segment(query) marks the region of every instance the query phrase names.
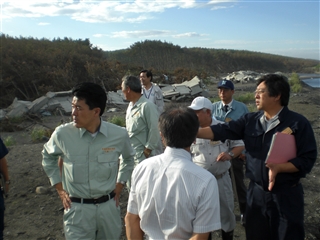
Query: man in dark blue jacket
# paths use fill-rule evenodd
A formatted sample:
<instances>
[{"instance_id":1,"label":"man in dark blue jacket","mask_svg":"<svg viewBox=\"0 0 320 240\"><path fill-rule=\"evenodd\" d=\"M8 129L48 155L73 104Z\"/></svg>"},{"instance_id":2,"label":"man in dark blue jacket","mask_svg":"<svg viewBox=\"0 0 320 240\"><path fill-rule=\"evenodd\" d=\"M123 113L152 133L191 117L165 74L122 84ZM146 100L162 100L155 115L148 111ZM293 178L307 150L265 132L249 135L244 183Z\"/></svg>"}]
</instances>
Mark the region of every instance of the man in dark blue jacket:
<instances>
[{"instance_id":1,"label":"man in dark blue jacket","mask_svg":"<svg viewBox=\"0 0 320 240\"><path fill-rule=\"evenodd\" d=\"M269 74L260 78L257 83L257 88L255 92L256 106L259 111L254 113L249 113L237 120L224 124L215 125L207 128L201 128L197 137L218 140L233 139L231 140L243 139L245 143L247 164L246 167L246 175L250 180L247 196L246 221L246 235L248 240L264 239L277 240L285 240L304 239L304 207L303 190L299 179L305 177L311 170L315 162L317 155L317 146L312 128L308 120L303 116L297 113L290 111L287 106L289 101L290 93L290 87L286 78L283 76L275 74ZM273 135L277 132L284 132L294 134L297 149L296 157L285 163L280 164L270 163L266 164L265 161L269 150ZM283 142L283 151L286 151L286 144Z\"/></svg>"}]
</instances>

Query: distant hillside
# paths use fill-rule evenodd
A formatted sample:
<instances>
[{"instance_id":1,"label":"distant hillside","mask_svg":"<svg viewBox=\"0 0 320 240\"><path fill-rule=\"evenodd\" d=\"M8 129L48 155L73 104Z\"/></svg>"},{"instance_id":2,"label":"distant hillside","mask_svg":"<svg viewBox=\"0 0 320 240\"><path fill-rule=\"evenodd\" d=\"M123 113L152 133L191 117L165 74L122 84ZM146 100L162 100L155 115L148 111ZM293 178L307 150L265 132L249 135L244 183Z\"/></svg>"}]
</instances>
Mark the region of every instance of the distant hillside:
<instances>
[{"instance_id":1,"label":"distant hillside","mask_svg":"<svg viewBox=\"0 0 320 240\"><path fill-rule=\"evenodd\" d=\"M123 64L140 67L144 69L154 69L163 72L169 72L173 73L177 68L190 69L196 71L202 71L212 75L237 71L242 70L250 70L260 72L313 72L315 67L320 61L295 58L256 52L225 49L191 48L181 47L170 43L158 41L145 40L145 41L135 43L125 50L109 51L105 52L106 59L113 61L117 61Z\"/></svg>"},{"instance_id":2,"label":"distant hillside","mask_svg":"<svg viewBox=\"0 0 320 240\"><path fill-rule=\"evenodd\" d=\"M15 97L21 100L31 101L45 94L49 91L59 91L70 90L76 83L86 81L99 83L108 91L113 91L120 88L122 77L127 74L138 75L141 69L151 69L159 81L163 80L162 74L168 74L170 81L179 82L192 79L196 75L205 80L209 76L219 76L223 73L228 73L240 70L250 70L260 72L301 72L312 73L320 66L318 61L292 58L246 51L222 50L199 48L182 48L169 43L158 41L150 41L138 42L124 50L105 52L91 44L89 39L79 39L75 40L66 37L62 39L58 38L51 40L30 38L16 38L1 34L0 39L0 55L1 59L0 78L0 108L9 106Z\"/></svg>"}]
</instances>

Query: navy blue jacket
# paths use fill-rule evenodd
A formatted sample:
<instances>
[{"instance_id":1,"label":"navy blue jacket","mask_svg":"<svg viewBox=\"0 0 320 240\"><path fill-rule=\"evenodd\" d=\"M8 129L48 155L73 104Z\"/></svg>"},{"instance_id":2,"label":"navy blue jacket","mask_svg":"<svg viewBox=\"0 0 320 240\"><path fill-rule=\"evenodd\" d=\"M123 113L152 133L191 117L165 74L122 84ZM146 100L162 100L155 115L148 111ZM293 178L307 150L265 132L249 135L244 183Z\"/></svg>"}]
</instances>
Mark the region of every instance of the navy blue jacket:
<instances>
[{"instance_id":1,"label":"navy blue jacket","mask_svg":"<svg viewBox=\"0 0 320 240\"><path fill-rule=\"evenodd\" d=\"M211 128L214 134L214 140L219 140L223 141L227 139L235 140L242 139L244 140L246 151L246 176L252 181L263 187L264 190L267 191L269 182L268 169L265 165L266 156L269 150L273 134L282 131L288 127L290 127L295 137L297 149L297 157L289 161L300 171L295 173L281 173L277 174L273 191L281 190L282 187L291 186L298 183L300 179L310 172L316 160L317 154L317 146L312 128L308 120L303 116L290 110L286 107L284 107L278 116L279 122L274 128L265 132L259 119L263 116L263 112L247 113L238 120L230 121L229 123L214 125ZM283 149L285 152L285 144L283 144Z\"/></svg>"},{"instance_id":2,"label":"navy blue jacket","mask_svg":"<svg viewBox=\"0 0 320 240\"><path fill-rule=\"evenodd\" d=\"M7 155L8 154L8 150L4 144L1 138L0 139L0 159L1 159Z\"/></svg>"}]
</instances>

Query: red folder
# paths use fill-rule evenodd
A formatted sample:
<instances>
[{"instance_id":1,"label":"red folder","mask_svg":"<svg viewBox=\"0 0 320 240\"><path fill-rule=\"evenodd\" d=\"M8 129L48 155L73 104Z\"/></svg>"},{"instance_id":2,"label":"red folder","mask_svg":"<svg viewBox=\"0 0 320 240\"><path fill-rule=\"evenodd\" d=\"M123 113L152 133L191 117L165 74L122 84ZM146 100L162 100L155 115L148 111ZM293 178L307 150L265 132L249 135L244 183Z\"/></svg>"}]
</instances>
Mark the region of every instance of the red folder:
<instances>
[{"instance_id":1,"label":"red folder","mask_svg":"<svg viewBox=\"0 0 320 240\"><path fill-rule=\"evenodd\" d=\"M278 132L273 135L273 136L270 148L265 162L268 163L284 163L296 157L296 144L294 135Z\"/></svg>"}]
</instances>

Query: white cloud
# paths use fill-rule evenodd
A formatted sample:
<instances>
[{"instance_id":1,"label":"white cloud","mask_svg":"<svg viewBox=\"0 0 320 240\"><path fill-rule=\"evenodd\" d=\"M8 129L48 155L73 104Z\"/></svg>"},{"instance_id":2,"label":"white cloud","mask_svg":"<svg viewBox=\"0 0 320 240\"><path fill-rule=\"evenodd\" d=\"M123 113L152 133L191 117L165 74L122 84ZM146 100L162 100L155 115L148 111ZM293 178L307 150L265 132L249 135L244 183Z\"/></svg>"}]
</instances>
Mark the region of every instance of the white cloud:
<instances>
[{"instance_id":1,"label":"white cloud","mask_svg":"<svg viewBox=\"0 0 320 240\"><path fill-rule=\"evenodd\" d=\"M196 37L205 36L203 35L198 33L192 32L189 32L185 33L173 35L174 38L185 38Z\"/></svg>"},{"instance_id":2,"label":"white cloud","mask_svg":"<svg viewBox=\"0 0 320 240\"><path fill-rule=\"evenodd\" d=\"M216 6L209 9L214 10L216 10L228 8L225 6Z\"/></svg>"},{"instance_id":3,"label":"white cloud","mask_svg":"<svg viewBox=\"0 0 320 240\"><path fill-rule=\"evenodd\" d=\"M50 23L45 22L41 22L37 24L40 26L43 26L50 25Z\"/></svg>"},{"instance_id":4,"label":"white cloud","mask_svg":"<svg viewBox=\"0 0 320 240\"><path fill-rule=\"evenodd\" d=\"M114 38L140 38L153 37L166 36L170 35L170 31L162 30L152 30L150 31L125 31L113 32L111 37Z\"/></svg>"},{"instance_id":5,"label":"white cloud","mask_svg":"<svg viewBox=\"0 0 320 240\"><path fill-rule=\"evenodd\" d=\"M182 38L186 38L199 37L206 36L206 34L201 34L194 32L190 32L178 34L174 34L172 31L164 30L142 30L138 31L125 31L113 32L111 35L112 38L138 38L157 37L165 37ZM103 34L95 34L96 37L108 36L107 35Z\"/></svg>"},{"instance_id":6,"label":"white cloud","mask_svg":"<svg viewBox=\"0 0 320 240\"><path fill-rule=\"evenodd\" d=\"M231 2L228 0L212 1L180 0L157 0L151 1L139 0L122 2L120 1L95 1L81 0L77 1L71 0L50 1L38 0L30 0L26 1L18 0L14 0L10 1L2 1L2 18L27 17L63 16L67 16L74 20L93 23L96 22L120 22L139 23L153 18L154 13L164 12L166 9L177 8L189 9L192 8L205 7L213 4Z\"/></svg>"},{"instance_id":7,"label":"white cloud","mask_svg":"<svg viewBox=\"0 0 320 240\"><path fill-rule=\"evenodd\" d=\"M106 34L94 34L93 37L100 38L104 37L108 37L110 35Z\"/></svg>"}]
</instances>

